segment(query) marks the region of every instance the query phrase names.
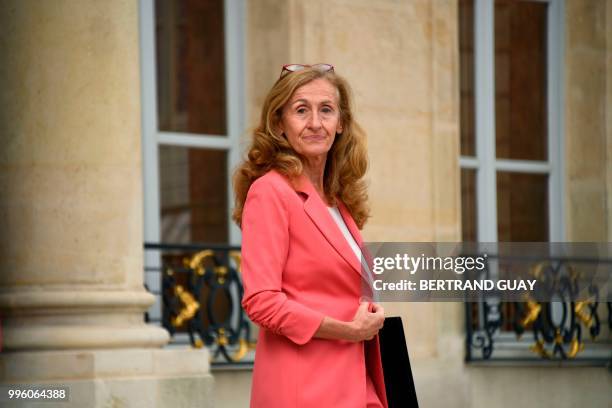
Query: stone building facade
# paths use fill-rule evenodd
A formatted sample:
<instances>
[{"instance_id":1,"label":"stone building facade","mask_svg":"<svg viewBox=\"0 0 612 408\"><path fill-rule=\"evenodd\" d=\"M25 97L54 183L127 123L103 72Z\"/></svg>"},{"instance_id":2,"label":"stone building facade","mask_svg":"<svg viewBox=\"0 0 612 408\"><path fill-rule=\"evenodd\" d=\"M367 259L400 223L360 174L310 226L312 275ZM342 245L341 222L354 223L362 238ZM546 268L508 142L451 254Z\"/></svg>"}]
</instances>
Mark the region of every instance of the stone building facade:
<instances>
[{"instance_id":1,"label":"stone building facade","mask_svg":"<svg viewBox=\"0 0 612 408\"><path fill-rule=\"evenodd\" d=\"M265 93L276 79L283 64L329 62L353 85L357 118L367 131L370 160L369 179L372 216L362 233L367 241L461 241L470 228L489 238L483 204L470 215L465 210L476 199L465 190L468 170L482 165L487 156L473 157L462 148L465 119L461 104L474 103L476 133L496 125L485 118L492 108L481 100L496 97L484 84L495 82L493 38L494 4L485 0L311 0L228 0L224 2L186 1L186 5L207 18L207 36L217 35L221 45L202 45L225 64L216 75L196 53L188 60L224 87L195 81L191 99L178 103L184 111L164 113L163 98L172 98L181 82L166 86L151 68L164 52L151 47L152 32L164 33L154 13L177 13L167 2L120 0L101 2L88 0L4 0L0 5L0 47L4 57L0 69L0 230L0 311L2 330L1 383L63 383L72 387L71 406L186 407L190 406L247 407L251 370L210 370L207 350L166 346L169 334L157 325L143 323L143 312L159 313L159 301L142 286L153 289L160 276L144 274L143 241L162 240L166 226L180 223L205 225L200 236L191 228L192 239L239 244L239 232L229 223L229 177L250 128L256 124ZM549 240L612 242L612 0L533 0L548 7L546 23L558 35L547 43L546 84L539 84L548 97L546 112L550 168L533 167L558 178L557 187L548 190ZM420 404L425 407L610 406L612 377L603 367L531 365L465 364L464 306L456 303L386 303L387 313L403 316ZM222 197L188 219L163 219L164 206L180 208L180 189L171 183L183 176L171 160L189 160L206 170L196 181L206 187L195 193L190 182L180 187L200 198L220 190ZM474 55L473 99L465 100L461 41L464 24L474 25ZM157 68L157 73L181 72L180 65ZM200 106L210 106L202 121L193 116ZM471 7L472 18L463 18L464 7ZM184 15L182 29L194 24ZM501 206L491 210L501 220ZM474 179L481 191L489 185ZM478 220L472 229L465 220ZM222 99L206 100L212 93Z\"/></svg>"}]
</instances>

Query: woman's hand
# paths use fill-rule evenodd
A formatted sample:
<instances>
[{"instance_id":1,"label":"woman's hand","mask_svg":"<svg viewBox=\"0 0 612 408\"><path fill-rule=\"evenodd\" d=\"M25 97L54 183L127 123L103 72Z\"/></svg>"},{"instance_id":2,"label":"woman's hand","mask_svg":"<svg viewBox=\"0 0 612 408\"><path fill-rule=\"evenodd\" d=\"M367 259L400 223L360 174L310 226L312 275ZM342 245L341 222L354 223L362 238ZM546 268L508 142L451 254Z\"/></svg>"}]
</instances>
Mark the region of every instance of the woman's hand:
<instances>
[{"instance_id":1,"label":"woman's hand","mask_svg":"<svg viewBox=\"0 0 612 408\"><path fill-rule=\"evenodd\" d=\"M376 303L362 302L359 307L352 321L348 322L337 320L328 316L325 316L314 336L314 337L326 339L338 339L356 342L360 342L366 340L371 340L378 332L382 328L384 321L384 308ZM372 306L372 311L368 311L370 303Z\"/></svg>"},{"instance_id":2,"label":"woman's hand","mask_svg":"<svg viewBox=\"0 0 612 408\"><path fill-rule=\"evenodd\" d=\"M383 326L385 317L384 316L384 311L383 307L375 303L371 303L372 307L372 311L369 311L370 302L361 302L361 303L353 319L350 324L353 334L353 341L371 340Z\"/></svg>"}]
</instances>

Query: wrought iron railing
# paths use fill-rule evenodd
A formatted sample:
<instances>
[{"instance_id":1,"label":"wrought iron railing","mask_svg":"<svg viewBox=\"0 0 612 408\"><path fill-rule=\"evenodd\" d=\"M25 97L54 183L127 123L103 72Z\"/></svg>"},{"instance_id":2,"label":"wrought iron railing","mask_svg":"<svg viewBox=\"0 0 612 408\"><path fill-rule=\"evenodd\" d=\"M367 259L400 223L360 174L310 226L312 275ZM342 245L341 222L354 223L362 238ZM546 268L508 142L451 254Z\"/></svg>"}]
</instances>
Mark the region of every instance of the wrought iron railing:
<instances>
[{"instance_id":1,"label":"wrought iron railing","mask_svg":"<svg viewBox=\"0 0 612 408\"><path fill-rule=\"evenodd\" d=\"M496 278L491 271L490 263L500 262L509 263L520 263L521 267L530 268L529 273L546 274L548 281L555 282L553 301L545 302L527 299L523 302L509 302L491 297L465 303L466 341L466 362L543 362L563 364L582 364L608 366L612 363L612 303L598 297L600 288L594 286L588 287L591 295L588 299L576 300L573 296L576 289L571 277L576 275L576 265L584 265L585 263L610 264L610 260L576 258L523 259L519 257L507 258L489 255L489 263L484 272L486 279Z\"/></svg>"},{"instance_id":2,"label":"wrought iron railing","mask_svg":"<svg viewBox=\"0 0 612 408\"><path fill-rule=\"evenodd\" d=\"M154 317L148 314L148 320L159 322L172 336L171 344L188 344L196 348L207 347L211 354L211 365L241 364L252 365L255 344L252 338L252 325L241 306L243 290L240 272L240 247L221 245L190 244L186 245L145 243L145 269L151 283L159 283L157 290L149 285L148 289L160 298L161 302Z\"/></svg>"},{"instance_id":3,"label":"wrought iron railing","mask_svg":"<svg viewBox=\"0 0 612 408\"><path fill-rule=\"evenodd\" d=\"M157 313L147 314L146 318L165 327L172 336L172 344L188 344L196 348L209 347L212 366L235 365L252 365L255 345L252 324L240 305L243 292L240 271L240 247L220 245L206 245L194 244L182 245L145 243L146 258L145 269L150 277L148 289L160 298ZM506 302L493 298L484 298L476 302L465 302L466 339L466 361L473 363L489 361L528 362L546 361L571 362L595 365L609 365L612 360L612 302L599 302L596 292L590 300L574 301L563 293L559 293L559 302L538 302L531 300L523 302ZM553 273L577 261L572 259L555 259L539 260L540 272ZM491 279L491 268L485 268L486 278Z\"/></svg>"}]
</instances>

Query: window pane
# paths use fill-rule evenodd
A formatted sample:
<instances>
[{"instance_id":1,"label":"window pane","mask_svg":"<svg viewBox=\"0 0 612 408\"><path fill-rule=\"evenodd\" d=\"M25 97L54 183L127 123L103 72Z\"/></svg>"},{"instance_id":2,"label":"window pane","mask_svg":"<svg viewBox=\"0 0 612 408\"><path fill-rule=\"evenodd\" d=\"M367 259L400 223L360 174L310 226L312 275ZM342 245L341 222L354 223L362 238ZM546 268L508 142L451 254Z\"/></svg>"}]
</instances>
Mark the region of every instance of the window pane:
<instances>
[{"instance_id":1,"label":"window pane","mask_svg":"<svg viewBox=\"0 0 612 408\"><path fill-rule=\"evenodd\" d=\"M156 0L156 24L158 111L159 130L217 135L226 135L225 58L223 0Z\"/></svg>"},{"instance_id":2,"label":"window pane","mask_svg":"<svg viewBox=\"0 0 612 408\"><path fill-rule=\"evenodd\" d=\"M513 241L518 242L545 242L549 240L548 233L548 175L519 173L497 172L498 242L505 242Z\"/></svg>"},{"instance_id":3,"label":"window pane","mask_svg":"<svg viewBox=\"0 0 612 408\"><path fill-rule=\"evenodd\" d=\"M217 243L228 243L227 166L227 155L225 151L190 148L174 146L160 146L159 154L160 172L161 232L161 238L163 243L189 243L194 242Z\"/></svg>"},{"instance_id":4,"label":"window pane","mask_svg":"<svg viewBox=\"0 0 612 408\"><path fill-rule=\"evenodd\" d=\"M473 18L474 14L473 0L460 0L459 5L459 37L460 59L460 135L461 155L466 156L475 156L475 138L474 85L474 22Z\"/></svg>"},{"instance_id":5,"label":"window pane","mask_svg":"<svg viewBox=\"0 0 612 408\"><path fill-rule=\"evenodd\" d=\"M547 85L546 40L547 22L547 3L533 1L495 0L495 30L496 144L496 154L498 158L536 160L547 160L547 107L546 93Z\"/></svg>"},{"instance_id":6,"label":"window pane","mask_svg":"<svg viewBox=\"0 0 612 408\"><path fill-rule=\"evenodd\" d=\"M461 169L461 191L462 199L461 203L462 207L462 240L465 242L477 242L477 218L476 195L476 170L472 169Z\"/></svg>"}]
</instances>

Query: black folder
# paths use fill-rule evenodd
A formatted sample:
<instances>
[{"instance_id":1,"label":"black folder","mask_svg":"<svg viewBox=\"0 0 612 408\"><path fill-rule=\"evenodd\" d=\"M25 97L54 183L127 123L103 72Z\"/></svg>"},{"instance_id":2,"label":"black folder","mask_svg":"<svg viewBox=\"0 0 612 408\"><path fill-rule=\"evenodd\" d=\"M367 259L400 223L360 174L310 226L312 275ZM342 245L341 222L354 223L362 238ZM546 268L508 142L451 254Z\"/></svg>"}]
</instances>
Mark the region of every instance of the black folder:
<instances>
[{"instance_id":1,"label":"black folder","mask_svg":"<svg viewBox=\"0 0 612 408\"><path fill-rule=\"evenodd\" d=\"M387 399L389 408L418 408L418 402L403 328L401 317L386 317L383 328L379 331L379 338L381 355Z\"/></svg>"}]
</instances>

